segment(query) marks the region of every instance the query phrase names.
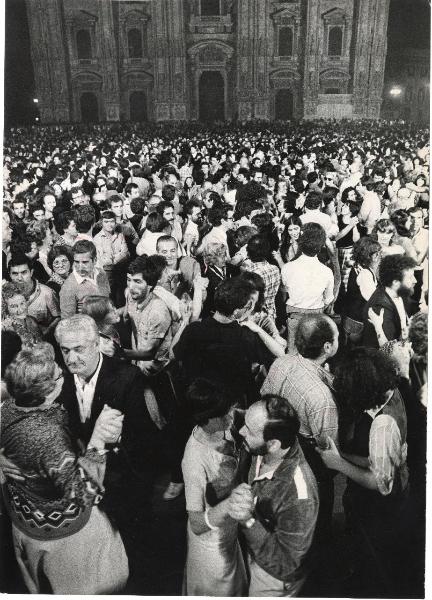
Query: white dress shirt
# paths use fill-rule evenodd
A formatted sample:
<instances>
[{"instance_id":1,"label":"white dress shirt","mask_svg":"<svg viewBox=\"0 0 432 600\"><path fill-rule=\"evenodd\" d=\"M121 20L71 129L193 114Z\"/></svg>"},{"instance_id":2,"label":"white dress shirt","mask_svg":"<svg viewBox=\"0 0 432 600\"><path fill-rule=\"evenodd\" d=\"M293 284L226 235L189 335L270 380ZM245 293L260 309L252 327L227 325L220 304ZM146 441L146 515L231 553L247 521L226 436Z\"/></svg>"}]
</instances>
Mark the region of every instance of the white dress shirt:
<instances>
[{"instance_id":1,"label":"white dress shirt","mask_svg":"<svg viewBox=\"0 0 432 600\"><path fill-rule=\"evenodd\" d=\"M74 373L74 380L79 409L81 423L85 423L90 418L93 400L96 386L99 374L102 364L102 354L100 354L98 366L95 372L89 381L87 382Z\"/></svg>"},{"instance_id":2,"label":"white dress shirt","mask_svg":"<svg viewBox=\"0 0 432 600\"><path fill-rule=\"evenodd\" d=\"M304 309L320 309L330 304L334 298L334 278L332 270L321 263L316 256L310 257L303 254L297 259L285 264L282 268L281 273L282 283L289 296L287 303L288 306Z\"/></svg>"}]
</instances>

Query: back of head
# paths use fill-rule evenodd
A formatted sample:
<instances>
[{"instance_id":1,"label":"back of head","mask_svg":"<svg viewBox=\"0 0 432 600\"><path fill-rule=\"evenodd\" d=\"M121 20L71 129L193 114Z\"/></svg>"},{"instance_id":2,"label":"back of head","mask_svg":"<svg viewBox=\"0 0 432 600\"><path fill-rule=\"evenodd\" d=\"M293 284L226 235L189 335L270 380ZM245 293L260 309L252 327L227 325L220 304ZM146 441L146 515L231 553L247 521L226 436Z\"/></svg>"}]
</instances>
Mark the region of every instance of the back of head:
<instances>
[{"instance_id":1,"label":"back of head","mask_svg":"<svg viewBox=\"0 0 432 600\"><path fill-rule=\"evenodd\" d=\"M268 416L263 432L263 437L266 442L275 439L280 441L282 450L290 447L295 443L299 429L299 421L296 413L288 401L288 400L280 396L270 394L262 396L262 400L265 404Z\"/></svg>"},{"instance_id":2,"label":"back of head","mask_svg":"<svg viewBox=\"0 0 432 600\"><path fill-rule=\"evenodd\" d=\"M186 395L192 414L194 420L197 425L206 425L209 419L226 416L234 402L234 400L228 392L220 384L205 378L196 378L189 387Z\"/></svg>"},{"instance_id":3,"label":"back of head","mask_svg":"<svg viewBox=\"0 0 432 600\"><path fill-rule=\"evenodd\" d=\"M326 233L322 226L317 223L310 222L303 225L301 234L298 242L299 246L299 250L301 253L311 257L317 255L326 243Z\"/></svg>"},{"instance_id":4,"label":"back of head","mask_svg":"<svg viewBox=\"0 0 432 600\"><path fill-rule=\"evenodd\" d=\"M323 314L312 314L303 317L299 322L295 336L295 344L299 354L305 358L314 360L320 357L324 353L324 343L333 343L335 335L331 319Z\"/></svg>"},{"instance_id":5,"label":"back of head","mask_svg":"<svg viewBox=\"0 0 432 600\"><path fill-rule=\"evenodd\" d=\"M305 208L309 210L315 210L320 208L322 204L322 195L318 192L312 191L307 194L305 202Z\"/></svg>"},{"instance_id":6,"label":"back of head","mask_svg":"<svg viewBox=\"0 0 432 600\"><path fill-rule=\"evenodd\" d=\"M110 311L113 305L111 301L108 297L97 295L89 295L84 298L83 303L82 310L82 314L87 315L93 318L96 324L102 323L106 316Z\"/></svg>"},{"instance_id":7,"label":"back of head","mask_svg":"<svg viewBox=\"0 0 432 600\"><path fill-rule=\"evenodd\" d=\"M214 306L216 311L227 317L231 317L235 311L245 308L250 300L251 296L255 290L254 286L249 282L239 277L235 277L224 281L216 288L214 299Z\"/></svg>"},{"instance_id":8,"label":"back of head","mask_svg":"<svg viewBox=\"0 0 432 600\"><path fill-rule=\"evenodd\" d=\"M247 252L249 257L252 262L262 262L268 259L271 251L270 243L267 238L261 235L255 235L247 242Z\"/></svg>"},{"instance_id":9,"label":"back of head","mask_svg":"<svg viewBox=\"0 0 432 600\"><path fill-rule=\"evenodd\" d=\"M76 228L79 233L84 233L88 232L95 222L95 212L92 206L86 205L82 205L74 207L75 220Z\"/></svg>"},{"instance_id":10,"label":"back of head","mask_svg":"<svg viewBox=\"0 0 432 600\"><path fill-rule=\"evenodd\" d=\"M167 222L162 215L157 212L153 212L148 215L146 222L146 229L150 232L155 233L159 233L163 231L166 226Z\"/></svg>"}]
</instances>

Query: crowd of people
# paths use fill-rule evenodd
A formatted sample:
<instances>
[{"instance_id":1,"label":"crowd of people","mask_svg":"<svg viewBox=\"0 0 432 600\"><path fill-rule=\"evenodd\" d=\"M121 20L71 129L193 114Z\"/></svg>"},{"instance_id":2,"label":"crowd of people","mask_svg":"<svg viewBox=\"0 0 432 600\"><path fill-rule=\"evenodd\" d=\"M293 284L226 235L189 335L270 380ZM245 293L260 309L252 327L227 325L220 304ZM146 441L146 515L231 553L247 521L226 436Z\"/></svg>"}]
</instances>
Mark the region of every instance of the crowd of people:
<instances>
[{"instance_id":1,"label":"crowd of people","mask_svg":"<svg viewBox=\"0 0 432 600\"><path fill-rule=\"evenodd\" d=\"M151 492L162 453L171 476L162 498L168 503L185 494L187 517L187 552L183 583L184 595L237 596L298 596L313 571L326 571L333 534L335 476L346 478L343 503L353 567L368 578L368 555L383 578L376 595L403 590L407 546L418 558L418 580L423 581L426 441L429 181L429 132L404 123L350 121L204 126L197 124L149 125L117 124L50 126L7 131L4 140L2 262L2 405L0 467L2 475L3 510L10 520L14 552L25 584L31 593L118 593L124 590L133 564L131 533L139 517L152 520Z\"/></svg>"}]
</instances>

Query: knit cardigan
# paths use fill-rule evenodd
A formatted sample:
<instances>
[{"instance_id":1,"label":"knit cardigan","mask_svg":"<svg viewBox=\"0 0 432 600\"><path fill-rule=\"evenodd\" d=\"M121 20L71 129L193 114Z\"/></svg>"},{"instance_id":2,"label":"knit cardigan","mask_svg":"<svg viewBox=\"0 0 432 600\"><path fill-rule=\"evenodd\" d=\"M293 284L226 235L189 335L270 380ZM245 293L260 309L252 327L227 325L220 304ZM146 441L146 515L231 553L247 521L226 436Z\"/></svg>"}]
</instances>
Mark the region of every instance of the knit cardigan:
<instances>
[{"instance_id":1,"label":"knit cardigan","mask_svg":"<svg viewBox=\"0 0 432 600\"><path fill-rule=\"evenodd\" d=\"M104 491L103 484L106 459L94 449L87 450L84 455L78 456L73 447L67 424L67 411L57 402L48 408L23 408L16 405L13 398L5 402L2 408L1 439L6 454L21 470L26 479L23 483L7 478L3 488L6 507L15 526L30 537L41 540L57 539L71 535L82 529L89 519L92 506L100 502Z\"/></svg>"}]
</instances>

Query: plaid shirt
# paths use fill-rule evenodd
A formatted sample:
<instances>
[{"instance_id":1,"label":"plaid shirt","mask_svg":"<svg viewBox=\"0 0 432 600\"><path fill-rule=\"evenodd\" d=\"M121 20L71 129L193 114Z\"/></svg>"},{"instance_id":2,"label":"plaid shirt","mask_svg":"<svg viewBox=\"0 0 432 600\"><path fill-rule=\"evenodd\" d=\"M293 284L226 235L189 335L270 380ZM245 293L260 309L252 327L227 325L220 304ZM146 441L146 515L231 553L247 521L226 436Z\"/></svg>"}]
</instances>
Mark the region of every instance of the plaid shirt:
<instances>
[{"instance_id":1,"label":"plaid shirt","mask_svg":"<svg viewBox=\"0 0 432 600\"><path fill-rule=\"evenodd\" d=\"M261 276L265 284L264 297L264 306L269 316L276 320L275 298L280 286L281 280L281 276L278 267L273 265L266 261L258 262L247 261L244 265L245 269L250 272L254 272Z\"/></svg>"},{"instance_id":2,"label":"plaid shirt","mask_svg":"<svg viewBox=\"0 0 432 600\"><path fill-rule=\"evenodd\" d=\"M325 444L330 436L338 445L338 413L332 389L332 376L324 369L312 361L297 354L278 358L272 365L261 390L261 394L275 394L287 399L299 418L300 426L299 433L305 437L314 438L316 442Z\"/></svg>"}]
</instances>

